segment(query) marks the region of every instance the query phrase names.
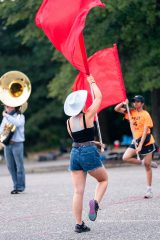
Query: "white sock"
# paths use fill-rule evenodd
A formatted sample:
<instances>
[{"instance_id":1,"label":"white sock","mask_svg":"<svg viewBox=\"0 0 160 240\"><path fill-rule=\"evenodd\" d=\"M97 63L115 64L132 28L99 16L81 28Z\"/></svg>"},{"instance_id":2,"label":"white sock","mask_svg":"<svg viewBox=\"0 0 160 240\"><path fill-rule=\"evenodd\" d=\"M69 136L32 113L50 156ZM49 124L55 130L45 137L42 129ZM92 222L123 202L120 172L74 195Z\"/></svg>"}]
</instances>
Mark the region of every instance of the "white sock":
<instances>
[{"instance_id":1,"label":"white sock","mask_svg":"<svg viewBox=\"0 0 160 240\"><path fill-rule=\"evenodd\" d=\"M151 186L147 186L147 190L152 190L152 187Z\"/></svg>"}]
</instances>

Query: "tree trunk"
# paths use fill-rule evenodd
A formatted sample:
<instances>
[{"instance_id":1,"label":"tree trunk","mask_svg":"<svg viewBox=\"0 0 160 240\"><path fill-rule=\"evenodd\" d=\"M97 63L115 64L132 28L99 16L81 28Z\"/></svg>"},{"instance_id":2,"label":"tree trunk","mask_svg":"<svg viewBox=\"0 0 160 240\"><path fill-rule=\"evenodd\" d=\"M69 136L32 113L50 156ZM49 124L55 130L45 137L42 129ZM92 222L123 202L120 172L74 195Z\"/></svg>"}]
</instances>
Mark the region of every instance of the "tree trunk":
<instances>
[{"instance_id":1,"label":"tree trunk","mask_svg":"<svg viewBox=\"0 0 160 240\"><path fill-rule=\"evenodd\" d=\"M160 145L160 89L156 89L151 92L151 105L152 113L152 117L154 124L153 133L155 140L156 143L159 147Z\"/></svg>"}]
</instances>

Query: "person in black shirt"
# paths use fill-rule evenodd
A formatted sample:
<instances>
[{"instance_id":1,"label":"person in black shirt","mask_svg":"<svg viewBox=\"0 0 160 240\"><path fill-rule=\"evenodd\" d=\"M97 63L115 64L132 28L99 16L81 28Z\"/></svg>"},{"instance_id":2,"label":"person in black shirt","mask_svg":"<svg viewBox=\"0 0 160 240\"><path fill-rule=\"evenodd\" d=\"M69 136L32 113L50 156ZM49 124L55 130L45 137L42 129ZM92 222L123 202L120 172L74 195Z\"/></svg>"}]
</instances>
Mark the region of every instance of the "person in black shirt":
<instances>
[{"instance_id":1,"label":"person in black shirt","mask_svg":"<svg viewBox=\"0 0 160 240\"><path fill-rule=\"evenodd\" d=\"M95 97L91 106L84 112L83 110L86 102L87 96L87 90L82 90L76 91L68 95L65 102L64 107L64 111L66 115L71 116L67 121L67 129L70 135L73 140L72 148L70 156L70 167L74 189L73 204L73 213L76 221L75 232L83 232L90 231L90 228L86 226L82 219L83 202L83 198L86 181L87 173L93 177L99 182L96 188L95 193L94 199L90 200L89 205L90 208L89 213L89 218L91 221L95 221L99 207L99 204L106 191L108 178L107 173L100 159L100 155L94 141L94 119L102 100L102 96L100 91L93 77L91 75L87 77L88 83L92 85Z\"/></svg>"}]
</instances>

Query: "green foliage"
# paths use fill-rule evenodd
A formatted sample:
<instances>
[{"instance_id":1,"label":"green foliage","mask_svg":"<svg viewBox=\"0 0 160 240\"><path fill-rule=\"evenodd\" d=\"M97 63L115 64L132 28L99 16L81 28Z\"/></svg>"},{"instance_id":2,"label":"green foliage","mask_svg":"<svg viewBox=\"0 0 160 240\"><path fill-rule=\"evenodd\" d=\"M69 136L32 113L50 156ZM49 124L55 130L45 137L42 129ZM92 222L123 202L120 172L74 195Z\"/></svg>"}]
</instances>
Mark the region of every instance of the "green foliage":
<instances>
[{"instance_id":1,"label":"green foliage","mask_svg":"<svg viewBox=\"0 0 160 240\"><path fill-rule=\"evenodd\" d=\"M55 60L54 55L55 50L42 31L35 26L34 20L37 9L40 5L41 1L36 1L36 4L32 0L25 2L21 0L17 0L15 1L5 1L0 3L0 17L1 21L0 38L0 52L1 56L0 61L0 75L1 75L10 70L19 70L27 74L31 81L32 87L32 93L29 99L29 107L25 113L26 117L26 140L28 148L52 147L59 144L58 138L63 137L62 131L58 130L62 128L64 118L62 108L62 103L57 103L56 99L48 98L48 90L47 86L49 82L58 71L61 65L58 61Z\"/></svg>"},{"instance_id":2,"label":"green foliage","mask_svg":"<svg viewBox=\"0 0 160 240\"><path fill-rule=\"evenodd\" d=\"M69 93L71 92L71 88L72 86L77 73L69 63L64 63L61 67L60 71L59 71L49 84L48 86L49 90L49 96L52 97L58 97L56 98L60 100L63 101Z\"/></svg>"},{"instance_id":3,"label":"green foliage","mask_svg":"<svg viewBox=\"0 0 160 240\"><path fill-rule=\"evenodd\" d=\"M114 26L114 32L109 29L109 35L113 36L114 33L119 32L117 39L119 44L122 44L119 48L120 52L120 56L122 61L124 77L126 82L127 90L133 92L137 91L141 92L150 91L160 88L160 73L159 66L158 62L160 61L160 49L159 45L160 31L159 19L160 9L157 0L143 1L138 0L136 1L110 1L109 10L109 18L108 20L110 27ZM117 2L117 7L115 7L115 2Z\"/></svg>"},{"instance_id":4,"label":"green foliage","mask_svg":"<svg viewBox=\"0 0 160 240\"><path fill-rule=\"evenodd\" d=\"M36 28L34 20L36 12L43 0L32 1L34 0L0 0L0 52L1 56L0 61L0 75L8 71L16 69L22 71L28 75L31 81L32 87L32 94L29 100L29 107L26 113L26 138L28 147L40 148L49 147L59 144L61 138L66 138L65 121L65 117L63 113L63 103L66 96L71 91L71 87L77 74L77 72L51 44L41 29ZM118 43L119 54L124 78L127 91L127 95L138 93L142 93L147 94L156 89L160 89L160 70L159 66L160 58L160 48L159 44L160 34L160 6L159 1L153 0L141 1L143 0L109 0L104 2L106 3L106 9L98 8L93 8L87 17L84 33L87 52L88 56L103 48L110 47L115 43ZM109 110L106 117L111 118L111 124L116 116ZM117 123L116 121L114 126L112 123L108 128L112 131Z\"/></svg>"}]
</instances>

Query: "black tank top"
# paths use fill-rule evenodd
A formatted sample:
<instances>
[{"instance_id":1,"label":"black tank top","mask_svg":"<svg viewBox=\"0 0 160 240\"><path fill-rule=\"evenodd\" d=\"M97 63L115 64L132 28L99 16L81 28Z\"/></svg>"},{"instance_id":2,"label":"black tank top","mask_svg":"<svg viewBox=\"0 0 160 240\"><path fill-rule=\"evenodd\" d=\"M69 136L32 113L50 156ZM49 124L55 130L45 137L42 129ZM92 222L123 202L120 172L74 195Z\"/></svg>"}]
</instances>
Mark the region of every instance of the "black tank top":
<instances>
[{"instance_id":1,"label":"black tank top","mask_svg":"<svg viewBox=\"0 0 160 240\"><path fill-rule=\"evenodd\" d=\"M85 114L83 114L83 119L84 129L81 130L76 132L72 132L71 129L69 120L68 119L68 124L72 137L74 142L79 143L90 141L93 141L94 139L94 127L88 128L86 127Z\"/></svg>"}]
</instances>

